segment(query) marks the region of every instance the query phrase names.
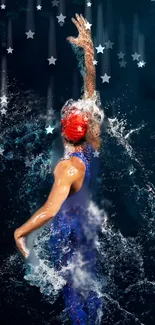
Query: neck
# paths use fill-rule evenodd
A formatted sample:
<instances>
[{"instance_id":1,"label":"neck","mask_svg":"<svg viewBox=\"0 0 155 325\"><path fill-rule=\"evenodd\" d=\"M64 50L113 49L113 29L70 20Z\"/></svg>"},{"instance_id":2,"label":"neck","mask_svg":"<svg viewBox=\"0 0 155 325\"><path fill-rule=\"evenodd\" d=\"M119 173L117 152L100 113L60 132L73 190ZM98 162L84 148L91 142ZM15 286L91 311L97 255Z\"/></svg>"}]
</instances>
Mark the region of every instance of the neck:
<instances>
[{"instance_id":1,"label":"neck","mask_svg":"<svg viewBox=\"0 0 155 325\"><path fill-rule=\"evenodd\" d=\"M78 152L82 151L86 144L86 143L81 144L83 145L73 145L65 141L64 142L64 148L66 152Z\"/></svg>"}]
</instances>

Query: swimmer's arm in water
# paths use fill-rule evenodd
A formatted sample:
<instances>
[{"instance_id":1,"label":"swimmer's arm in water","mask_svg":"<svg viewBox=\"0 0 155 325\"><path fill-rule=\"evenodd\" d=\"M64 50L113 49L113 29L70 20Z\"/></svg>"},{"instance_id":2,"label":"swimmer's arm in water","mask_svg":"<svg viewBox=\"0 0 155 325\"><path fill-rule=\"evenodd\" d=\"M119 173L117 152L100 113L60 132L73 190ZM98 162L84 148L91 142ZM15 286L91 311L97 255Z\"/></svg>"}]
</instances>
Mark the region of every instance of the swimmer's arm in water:
<instances>
[{"instance_id":1,"label":"swimmer's arm in water","mask_svg":"<svg viewBox=\"0 0 155 325\"><path fill-rule=\"evenodd\" d=\"M74 44L79 47L82 47L84 50L85 63L85 67L86 71L85 70L84 85L84 97L87 98L93 96L96 86L96 71L94 63L93 65L94 57L94 48L92 40L91 33L90 29L86 29L86 25L88 22L84 19L85 18L81 15L76 14L76 19L72 18L72 22L74 23L78 30L79 34L77 38L72 37L68 37L67 39L70 43Z\"/></svg>"},{"instance_id":2,"label":"swimmer's arm in water","mask_svg":"<svg viewBox=\"0 0 155 325\"><path fill-rule=\"evenodd\" d=\"M15 230L14 234L14 238L17 246L19 250L26 259L28 257L29 253L25 245L25 239L24 237L28 235L35 230L41 227L57 214L66 198L68 197L72 183L79 177L79 170L72 166L72 163L69 161L60 161L57 165L54 171L54 178L55 178L53 186L47 200L43 206L35 212L29 220L20 227Z\"/></svg>"}]
</instances>

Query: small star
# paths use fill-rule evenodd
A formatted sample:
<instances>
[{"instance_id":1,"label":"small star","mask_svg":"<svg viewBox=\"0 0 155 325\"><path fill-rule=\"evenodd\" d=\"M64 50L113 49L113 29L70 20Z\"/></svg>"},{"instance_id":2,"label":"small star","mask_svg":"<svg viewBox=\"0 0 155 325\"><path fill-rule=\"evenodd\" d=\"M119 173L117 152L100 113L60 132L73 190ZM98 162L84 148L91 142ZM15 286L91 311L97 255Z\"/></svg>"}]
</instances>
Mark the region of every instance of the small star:
<instances>
[{"instance_id":1,"label":"small star","mask_svg":"<svg viewBox=\"0 0 155 325\"><path fill-rule=\"evenodd\" d=\"M101 44L97 47L96 46L97 52L98 53L103 53L103 51L105 48L106 47L102 47Z\"/></svg>"},{"instance_id":2,"label":"small star","mask_svg":"<svg viewBox=\"0 0 155 325\"><path fill-rule=\"evenodd\" d=\"M87 7L91 7L92 5L93 4L89 1L88 3L87 1Z\"/></svg>"},{"instance_id":3,"label":"small star","mask_svg":"<svg viewBox=\"0 0 155 325\"><path fill-rule=\"evenodd\" d=\"M93 63L93 65L97 65L98 61L96 60L94 60Z\"/></svg>"},{"instance_id":4,"label":"small star","mask_svg":"<svg viewBox=\"0 0 155 325\"><path fill-rule=\"evenodd\" d=\"M82 131L82 127L80 126L77 128L78 132L81 132Z\"/></svg>"},{"instance_id":5,"label":"small star","mask_svg":"<svg viewBox=\"0 0 155 325\"><path fill-rule=\"evenodd\" d=\"M125 54L121 51L121 52L117 54L119 59L124 59Z\"/></svg>"},{"instance_id":6,"label":"small star","mask_svg":"<svg viewBox=\"0 0 155 325\"><path fill-rule=\"evenodd\" d=\"M123 60L120 62L119 61L120 67L126 67L127 62Z\"/></svg>"},{"instance_id":7,"label":"small star","mask_svg":"<svg viewBox=\"0 0 155 325\"><path fill-rule=\"evenodd\" d=\"M65 24L62 22L59 23L60 27L61 27Z\"/></svg>"},{"instance_id":8,"label":"small star","mask_svg":"<svg viewBox=\"0 0 155 325\"><path fill-rule=\"evenodd\" d=\"M137 64L139 69L140 68L141 68L145 66L146 62L142 61L139 61Z\"/></svg>"},{"instance_id":9,"label":"small star","mask_svg":"<svg viewBox=\"0 0 155 325\"><path fill-rule=\"evenodd\" d=\"M7 49L8 53L11 53L12 55L13 49L10 47Z\"/></svg>"},{"instance_id":10,"label":"small star","mask_svg":"<svg viewBox=\"0 0 155 325\"><path fill-rule=\"evenodd\" d=\"M132 56L133 57L133 61L137 60L138 61L140 56L139 53L138 55L136 51Z\"/></svg>"},{"instance_id":11,"label":"small star","mask_svg":"<svg viewBox=\"0 0 155 325\"><path fill-rule=\"evenodd\" d=\"M47 134L51 133L52 135L53 133L54 127L48 126L50 127L46 128Z\"/></svg>"},{"instance_id":12,"label":"small star","mask_svg":"<svg viewBox=\"0 0 155 325\"><path fill-rule=\"evenodd\" d=\"M4 94L0 99L1 99L1 104L3 105L7 105L7 98Z\"/></svg>"},{"instance_id":13,"label":"small star","mask_svg":"<svg viewBox=\"0 0 155 325\"><path fill-rule=\"evenodd\" d=\"M50 116L55 115L55 111L51 108L48 112L48 113Z\"/></svg>"},{"instance_id":14,"label":"small star","mask_svg":"<svg viewBox=\"0 0 155 325\"><path fill-rule=\"evenodd\" d=\"M25 162L25 166L28 167L32 166L31 165L30 159L29 161L28 158Z\"/></svg>"},{"instance_id":15,"label":"small star","mask_svg":"<svg viewBox=\"0 0 155 325\"><path fill-rule=\"evenodd\" d=\"M24 34L28 35L27 36L27 40L29 38L31 38L33 39L33 35L36 34L30 30Z\"/></svg>"},{"instance_id":16,"label":"small star","mask_svg":"<svg viewBox=\"0 0 155 325\"><path fill-rule=\"evenodd\" d=\"M90 30L92 25L92 23L91 25L88 21L85 25L86 30L90 29L88 30Z\"/></svg>"},{"instance_id":17,"label":"small star","mask_svg":"<svg viewBox=\"0 0 155 325\"><path fill-rule=\"evenodd\" d=\"M7 112L5 108L4 108L0 111L2 115L6 115L6 111Z\"/></svg>"},{"instance_id":18,"label":"small star","mask_svg":"<svg viewBox=\"0 0 155 325\"><path fill-rule=\"evenodd\" d=\"M106 42L105 41L106 49L113 49L113 45L114 43L109 40Z\"/></svg>"},{"instance_id":19,"label":"small star","mask_svg":"<svg viewBox=\"0 0 155 325\"><path fill-rule=\"evenodd\" d=\"M42 8L42 6L40 5L38 5L36 6L37 10L41 10Z\"/></svg>"},{"instance_id":20,"label":"small star","mask_svg":"<svg viewBox=\"0 0 155 325\"><path fill-rule=\"evenodd\" d=\"M108 76L105 72L104 76L101 76L102 80L102 83L106 82L109 83L109 78L110 80L111 76Z\"/></svg>"},{"instance_id":21,"label":"small star","mask_svg":"<svg viewBox=\"0 0 155 325\"><path fill-rule=\"evenodd\" d=\"M58 60L52 56L48 59L47 59L49 62L49 66L51 64L55 65L55 61Z\"/></svg>"},{"instance_id":22,"label":"small star","mask_svg":"<svg viewBox=\"0 0 155 325\"><path fill-rule=\"evenodd\" d=\"M96 149L93 153L94 157L98 157L97 158L99 157L99 153Z\"/></svg>"},{"instance_id":23,"label":"small star","mask_svg":"<svg viewBox=\"0 0 155 325\"><path fill-rule=\"evenodd\" d=\"M1 6L1 9L5 9L6 7L5 3L4 5L3 3Z\"/></svg>"},{"instance_id":24,"label":"small star","mask_svg":"<svg viewBox=\"0 0 155 325\"><path fill-rule=\"evenodd\" d=\"M0 148L0 155L3 155L4 149Z\"/></svg>"},{"instance_id":25,"label":"small star","mask_svg":"<svg viewBox=\"0 0 155 325\"><path fill-rule=\"evenodd\" d=\"M66 17L65 15L64 17L62 13L58 16L55 17L58 19L58 23L62 23L60 22L64 23L66 21L64 21Z\"/></svg>"},{"instance_id":26,"label":"small star","mask_svg":"<svg viewBox=\"0 0 155 325\"><path fill-rule=\"evenodd\" d=\"M52 3L53 8L55 6L57 6L58 8L59 1L55 0L53 0Z\"/></svg>"}]
</instances>

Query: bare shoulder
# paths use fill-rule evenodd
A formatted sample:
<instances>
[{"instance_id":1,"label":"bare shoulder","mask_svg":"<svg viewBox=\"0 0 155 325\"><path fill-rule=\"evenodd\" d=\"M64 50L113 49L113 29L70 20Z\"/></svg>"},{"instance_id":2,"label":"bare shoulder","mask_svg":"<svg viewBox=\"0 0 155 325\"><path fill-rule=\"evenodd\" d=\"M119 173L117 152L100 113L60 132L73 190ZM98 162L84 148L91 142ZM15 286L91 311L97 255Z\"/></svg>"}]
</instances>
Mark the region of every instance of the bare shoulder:
<instances>
[{"instance_id":1,"label":"bare shoulder","mask_svg":"<svg viewBox=\"0 0 155 325\"><path fill-rule=\"evenodd\" d=\"M85 166L81 159L80 159L77 157L74 156L69 159L65 159L61 161L59 161L54 170L54 174L55 178L56 176L69 177L69 179L72 175L72 178L76 178L75 179L79 177L84 170L85 172Z\"/></svg>"}]
</instances>

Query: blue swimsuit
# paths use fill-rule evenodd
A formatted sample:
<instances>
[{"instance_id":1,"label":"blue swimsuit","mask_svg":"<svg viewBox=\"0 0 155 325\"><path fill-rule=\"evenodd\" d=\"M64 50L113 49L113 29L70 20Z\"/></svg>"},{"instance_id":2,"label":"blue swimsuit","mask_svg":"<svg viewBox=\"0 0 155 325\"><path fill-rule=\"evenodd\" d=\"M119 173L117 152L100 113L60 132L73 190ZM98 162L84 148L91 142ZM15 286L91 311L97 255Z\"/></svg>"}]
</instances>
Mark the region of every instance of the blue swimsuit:
<instances>
[{"instance_id":1,"label":"blue swimsuit","mask_svg":"<svg viewBox=\"0 0 155 325\"><path fill-rule=\"evenodd\" d=\"M88 143L83 151L71 153L70 156L77 156L85 163L86 171L83 184L80 190L66 199L58 213L53 219L51 223L51 237L49 241L51 260L56 270L60 272L66 281L63 291L64 300L67 308L68 313L73 324L90 325L94 325L97 318L97 309L101 306L101 302L93 286L97 277L95 237L100 227L93 217L93 213L89 210L90 198L90 192L89 188L90 180L90 167L92 158L93 148Z\"/></svg>"}]
</instances>

